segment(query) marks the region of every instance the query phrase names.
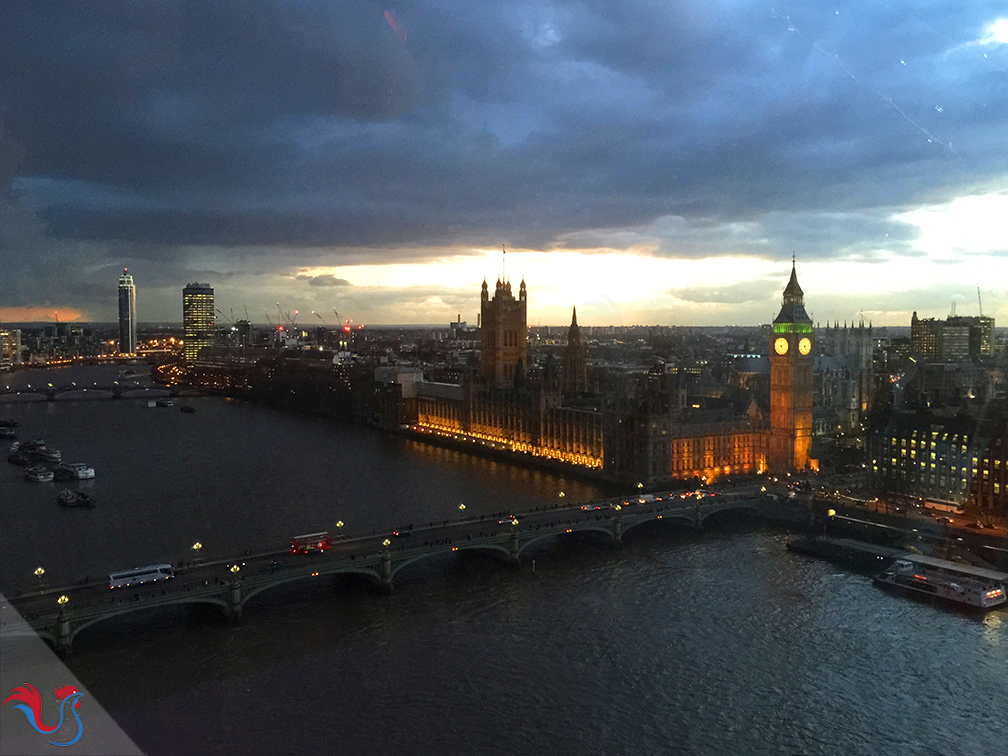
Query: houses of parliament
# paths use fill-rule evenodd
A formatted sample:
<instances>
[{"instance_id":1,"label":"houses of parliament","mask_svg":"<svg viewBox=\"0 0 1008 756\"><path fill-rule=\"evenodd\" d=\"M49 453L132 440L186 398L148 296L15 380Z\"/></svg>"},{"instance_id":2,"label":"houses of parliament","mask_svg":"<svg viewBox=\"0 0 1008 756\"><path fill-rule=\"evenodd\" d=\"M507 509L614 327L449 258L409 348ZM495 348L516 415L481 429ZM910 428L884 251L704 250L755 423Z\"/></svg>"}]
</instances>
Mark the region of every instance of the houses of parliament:
<instances>
[{"instance_id":1,"label":"houses of parliament","mask_svg":"<svg viewBox=\"0 0 1008 756\"><path fill-rule=\"evenodd\" d=\"M574 309L562 360L528 370L527 286L522 279L516 299L509 281L497 279L492 295L485 280L481 288L480 372L457 383L421 383L416 386L415 407L408 424L417 433L434 434L594 471L607 480L655 486L674 479L700 479L708 482L725 475L767 472L778 474L804 470L815 464L811 458L814 333L793 263L778 316L774 320L769 338L770 370L769 402L750 401L745 405L706 411L689 405L678 375L666 372L661 364L634 379L624 391L601 394L589 391L587 356Z\"/></svg>"}]
</instances>

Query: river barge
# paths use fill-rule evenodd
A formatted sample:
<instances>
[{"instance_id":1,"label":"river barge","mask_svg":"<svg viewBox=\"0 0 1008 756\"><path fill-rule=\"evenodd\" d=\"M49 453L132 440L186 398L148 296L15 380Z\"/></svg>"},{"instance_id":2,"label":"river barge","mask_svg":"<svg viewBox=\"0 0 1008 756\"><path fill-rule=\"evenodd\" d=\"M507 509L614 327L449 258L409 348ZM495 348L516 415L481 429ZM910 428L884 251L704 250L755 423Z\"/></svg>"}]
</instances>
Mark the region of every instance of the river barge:
<instances>
[{"instance_id":1,"label":"river barge","mask_svg":"<svg viewBox=\"0 0 1008 756\"><path fill-rule=\"evenodd\" d=\"M1003 606L1008 602L1008 594L1005 587L1008 582L1008 574L988 569L917 554L904 554L889 567L873 577L874 582L879 586L917 597L935 599L971 610L986 611Z\"/></svg>"}]
</instances>

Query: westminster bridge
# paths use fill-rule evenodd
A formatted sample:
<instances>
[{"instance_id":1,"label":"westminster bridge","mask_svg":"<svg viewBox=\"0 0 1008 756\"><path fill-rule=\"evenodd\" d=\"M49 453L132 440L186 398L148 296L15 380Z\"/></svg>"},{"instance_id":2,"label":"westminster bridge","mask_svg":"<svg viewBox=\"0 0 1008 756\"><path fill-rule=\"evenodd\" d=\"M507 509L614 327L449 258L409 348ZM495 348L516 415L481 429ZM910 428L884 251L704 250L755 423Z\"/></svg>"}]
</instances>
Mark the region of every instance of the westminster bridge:
<instances>
[{"instance_id":1,"label":"westminster bridge","mask_svg":"<svg viewBox=\"0 0 1008 756\"><path fill-rule=\"evenodd\" d=\"M359 575L389 593L396 575L410 564L463 551L489 552L516 566L527 548L545 540L575 533L596 533L603 541L619 546L627 530L650 521L673 520L700 529L705 519L719 512L759 508L766 495L756 486L725 492L704 491L627 497L566 506L560 505L519 513L475 516L386 533L334 539L329 551L295 554L285 551L251 554L206 562L196 561L178 568L174 579L139 586L110 589L107 581L84 581L75 585L7 597L38 635L51 643L63 654L70 654L74 637L87 628L106 619L152 608L178 605L207 604L220 608L228 617L239 618L247 602L261 593L285 584L344 574Z\"/></svg>"}]
</instances>

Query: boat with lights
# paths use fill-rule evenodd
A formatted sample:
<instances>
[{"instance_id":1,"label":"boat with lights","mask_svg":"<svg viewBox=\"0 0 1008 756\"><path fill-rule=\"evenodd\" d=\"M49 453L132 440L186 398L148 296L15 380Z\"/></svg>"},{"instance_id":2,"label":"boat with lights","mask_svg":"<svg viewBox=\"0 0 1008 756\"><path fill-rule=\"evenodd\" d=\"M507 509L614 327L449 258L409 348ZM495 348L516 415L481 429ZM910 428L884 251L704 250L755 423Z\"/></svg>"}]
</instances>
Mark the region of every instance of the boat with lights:
<instances>
[{"instance_id":1,"label":"boat with lights","mask_svg":"<svg viewBox=\"0 0 1008 756\"><path fill-rule=\"evenodd\" d=\"M64 462L53 469L56 479L61 480L86 480L95 478L95 472L93 468L82 462Z\"/></svg>"},{"instance_id":2,"label":"boat with lights","mask_svg":"<svg viewBox=\"0 0 1008 756\"><path fill-rule=\"evenodd\" d=\"M24 470L23 474L26 479L35 482L51 482L54 478L53 472L42 466L33 466Z\"/></svg>"},{"instance_id":3,"label":"boat with lights","mask_svg":"<svg viewBox=\"0 0 1008 756\"><path fill-rule=\"evenodd\" d=\"M1005 605L1008 601L1006 590L1008 574L993 570L917 554L904 554L885 570L874 576L873 580L878 585L919 597L928 597L971 609L985 611Z\"/></svg>"}]
</instances>

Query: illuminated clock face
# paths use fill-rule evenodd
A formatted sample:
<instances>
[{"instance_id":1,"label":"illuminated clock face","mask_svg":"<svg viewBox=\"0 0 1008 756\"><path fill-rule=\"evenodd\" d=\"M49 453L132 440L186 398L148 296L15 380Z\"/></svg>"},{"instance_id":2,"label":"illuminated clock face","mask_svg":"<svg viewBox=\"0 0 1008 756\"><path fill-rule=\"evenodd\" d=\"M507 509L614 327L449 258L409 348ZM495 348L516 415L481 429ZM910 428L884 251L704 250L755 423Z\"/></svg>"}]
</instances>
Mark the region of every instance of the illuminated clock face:
<instances>
[{"instance_id":1,"label":"illuminated clock face","mask_svg":"<svg viewBox=\"0 0 1008 756\"><path fill-rule=\"evenodd\" d=\"M786 338L781 337L776 339L774 343L774 349L779 355L783 355L787 353L788 349L788 342Z\"/></svg>"},{"instance_id":2,"label":"illuminated clock face","mask_svg":"<svg viewBox=\"0 0 1008 756\"><path fill-rule=\"evenodd\" d=\"M810 339L806 338L802 338L799 342L798 349L799 347L799 352L803 355L808 355L811 349L811 344Z\"/></svg>"}]
</instances>

